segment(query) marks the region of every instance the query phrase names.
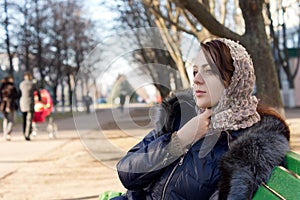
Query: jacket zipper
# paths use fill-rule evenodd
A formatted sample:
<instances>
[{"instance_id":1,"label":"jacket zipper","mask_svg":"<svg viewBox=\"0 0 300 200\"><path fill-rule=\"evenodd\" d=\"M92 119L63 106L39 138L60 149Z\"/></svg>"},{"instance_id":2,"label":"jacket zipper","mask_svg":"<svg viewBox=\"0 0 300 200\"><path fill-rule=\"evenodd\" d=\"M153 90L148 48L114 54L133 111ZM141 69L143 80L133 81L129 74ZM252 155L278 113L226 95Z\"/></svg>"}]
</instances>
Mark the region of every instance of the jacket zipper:
<instances>
[{"instance_id":1,"label":"jacket zipper","mask_svg":"<svg viewBox=\"0 0 300 200\"><path fill-rule=\"evenodd\" d=\"M163 190L162 197L161 199L163 200L165 196L165 191L166 193L167 186L171 179L171 178L173 175L178 166L182 165L185 155L185 153L180 159L180 160L177 164L173 169L168 177L168 178L164 186Z\"/></svg>"}]
</instances>

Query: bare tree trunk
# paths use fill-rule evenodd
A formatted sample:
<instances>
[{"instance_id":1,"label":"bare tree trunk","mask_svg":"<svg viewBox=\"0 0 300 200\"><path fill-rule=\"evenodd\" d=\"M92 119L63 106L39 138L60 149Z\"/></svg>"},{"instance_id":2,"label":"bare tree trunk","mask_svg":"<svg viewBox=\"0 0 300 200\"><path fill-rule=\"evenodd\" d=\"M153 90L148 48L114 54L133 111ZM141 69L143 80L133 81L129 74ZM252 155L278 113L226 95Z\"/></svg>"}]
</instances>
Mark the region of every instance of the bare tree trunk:
<instances>
[{"instance_id":1,"label":"bare tree trunk","mask_svg":"<svg viewBox=\"0 0 300 200\"><path fill-rule=\"evenodd\" d=\"M41 79L40 87L43 88L45 87L45 81L44 66L45 68L43 61L43 51L42 44L41 29L42 21L40 15L40 11L38 5L38 0L35 0L35 8L36 20L35 27L36 31L37 49L37 67L38 67Z\"/></svg>"},{"instance_id":2,"label":"bare tree trunk","mask_svg":"<svg viewBox=\"0 0 300 200\"><path fill-rule=\"evenodd\" d=\"M61 88L61 96L62 108L64 112L65 102L64 87L64 82L62 77L61 79L61 84L60 82Z\"/></svg>"},{"instance_id":3,"label":"bare tree trunk","mask_svg":"<svg viewBox=\"0 0 300 200\"><path fill-rule=\"evenodd\" d=\"M195 18L213 34L220 37L224 37L239 41L246 47L252 57L256 73L257 81L257 95L261 102L274 107L283 112L283 106L279 90L279 86L276 72L273 58L265 29L264 19L262 13L263 0L251 1L240 0L239 4L242 11L246 27L245 34L242 36L232 31L218 22L202 4L202 3L197 0L179 0L182 6L194 15Z\"/></svg>"},{"instance_id":4,"label":"bare tree trunk","mask_svg":"<svg viewBox=\"0 0 300 200\"><path fill-rule=\"evenodd\" d=\"M73 90L73 86L74 88L73 83L73 75L69 72L67 75L68 91L68 101L70 109L71 113L72 111L72 104ZM70 70L69 68L68 70Z\"/></svg>"},{"instance_id":5,"label":"bare tree trunk","mask_svg":"<svg viewBox=\"0 0 300 200\"><path fill-rule=\"evenodd\" d=\"M255 68L257 88L257 95L261 102L268 105L272 106L280 110L284 107L283 106L279 90L279 85L276 70L270 45L266 34L264 21L262 13L263 0L256 3L245 1L240 1L240 6L242 10L245 21L246 27L246 33L242 38L242 42L246 47L252 57Z\"/></svg>"},{"instance_id":6,"label":"bare tree trunk","mask_svg":"<svg viewBox=\"0 0 300 200\"><path fill-rule=\"evenodd\" d=\"M179 72L181 76L181 80L183 88L187 88L190 87L185 67L185 64L182 57L182 52L181 52L179 43L180 43L180 33L177 28L176 25L172 24L168 26L167 26L166 22L160 14L158 13L160 9L159 6L160 2L157 0L153 1L143 0L144 5L150 5L150 11L155 17L154 21L159 29L160 34L170 54L170 55L176 64ZM168 11L168 17L173 20L173 21L178 23L178 18L180 11L179 9L173 10L172 9L170 3L167 3ZM171 33L168 31L172 31Z\"/></svg>"},{"instance_id":7,"label":"bare tree trunk","mask_svg":"<svg viewBox=\"0 0 300 200\"><path fill-rule=\"evenodd\" d=\"M4 21L5 28L6 42L6 48L7 54L9 58L9 73L12 77L13 76L13 72L14 72L12 59L13 57L12 53L10 51L10 39L8 27L9 23L8 17L7 6L7 0L5 0L4 3L5 20Z\"/></svg>"},{"instance_id":8,"label":"bare tree trunk","mask_svg":"<svg viewBox=\"0 0 300 200\"><path fill-rule=\"evenodd\" d=\"M53 103L54 111L57 111L57 107L56 109L57 103L57 83L56 85L52 87L52 89L53 97L52 95L53 99L52 98Z\"/></svg>"},{"instance_id":9,"label":"bare tree trunk","mask_svg":"<svg viewBox=\"0 0 300 200\"><path fill-rule=\"evenodd\" d=\"M29 36L30 35L28 27L29 27L28 21L28 17L29 15L27 5L28 1L26 0L24 3L24 31L23 40L25 51L24 59L25 65L25 69L27 72L31 71L32 73L32 70L30 66L29 57L30 53L29 46L30 48Z\"/></svg>"}]
</instances>

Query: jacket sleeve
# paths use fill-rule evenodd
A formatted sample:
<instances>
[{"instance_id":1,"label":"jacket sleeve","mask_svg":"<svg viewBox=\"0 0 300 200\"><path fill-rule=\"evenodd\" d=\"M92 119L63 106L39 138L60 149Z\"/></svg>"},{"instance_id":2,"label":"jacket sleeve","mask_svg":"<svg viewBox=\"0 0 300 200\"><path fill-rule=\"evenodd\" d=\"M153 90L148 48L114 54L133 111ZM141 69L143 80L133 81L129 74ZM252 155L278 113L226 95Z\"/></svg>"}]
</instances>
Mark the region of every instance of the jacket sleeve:
<instances>
[{"instance_id":1,"label":"jacket sleeve","mask_svg":"<svg viewBox=\"0 0 300 200\"><path fill-rule=\"evenodd\" d=\"M180 145L178 141L172 137L172 133L168 133L158 136L155 130L152 130L144 139L128 151L127 155L120 160L117 165L117 168L120 180L125 187L130 190L134 190L146 188L151 182L155 180L162 171L169 165L178 159L184 152L180 147Z\"/></svg>"},{"instance_id":2,"label":"jacket sleeve","mask_svg":"<svg viewBox=\"0 0 300 200\"><path fill-rule=\"evenodd\" d=\"M283 163L286 152L289 150L289 142L285 135L289 134L289 129L283 122L276 118L271 116L261 118L261 122L246 130L244 134L231 144L230 150L222 157L220 164L220 173L221 173L219 185L219 199L229 199L233 200L237 199L251 199L262 182L267 182L274 167Z\"/></svg>"},{"instance_id":3,"label":"jacket sleeve","mask_svg":"<svg viewBox=\"0 0 300 200\"><path fill-rule=\"evenodd\" d=\"M18 100L20 96L19 92L16 87L13 87L13 92L12 90L13 94L12 93L13 96L11 97L15 100Z\"/></svg>"}]
</instances>

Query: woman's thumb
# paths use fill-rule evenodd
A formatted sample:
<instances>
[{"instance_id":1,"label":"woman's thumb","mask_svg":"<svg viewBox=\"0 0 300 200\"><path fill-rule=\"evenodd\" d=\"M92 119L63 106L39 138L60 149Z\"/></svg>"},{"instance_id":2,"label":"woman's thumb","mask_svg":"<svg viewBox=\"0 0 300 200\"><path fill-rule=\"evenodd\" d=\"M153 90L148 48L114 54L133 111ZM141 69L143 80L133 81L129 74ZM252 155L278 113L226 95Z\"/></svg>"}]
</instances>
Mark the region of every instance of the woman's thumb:
<instances>
[{"instance_id":1,"label":"woman's thumb","mask_svg":"<svg viewBox=\"0 0 300 200\"><path fill-rule=\"evenodd\" d=\"M204 116L208 118L209 117L212 115L212 110L210 109L206 109L203 113Z\"/></svg>"}]
</instances>

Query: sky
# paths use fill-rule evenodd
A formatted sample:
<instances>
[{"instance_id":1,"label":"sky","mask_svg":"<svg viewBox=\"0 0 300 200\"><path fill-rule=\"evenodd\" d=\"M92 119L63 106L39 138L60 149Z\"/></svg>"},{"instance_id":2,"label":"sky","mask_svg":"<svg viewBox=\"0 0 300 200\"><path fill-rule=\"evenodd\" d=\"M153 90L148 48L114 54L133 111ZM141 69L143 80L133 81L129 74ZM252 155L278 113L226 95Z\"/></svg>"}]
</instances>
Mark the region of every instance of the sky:
<instances>
[{"instance_id":1,"label":"sky","mask_svg":"<svg viewBox=\"0 0 300 200\"><path fill-rule=\"evenodd\" d=\"M102 39L104 39L112 34L113 34L113 26L116 24L111 20L118 16L118 13L110 10L104 5L102 5L104 1L105 2L107 3L107 1L103 0L87 0L89 1L84 1L84 3L88 11L87 16L88 16L95 21L98 27L97 31L98 29L99 36ZM110 1L110 7L112 2L114 1Z\"/></svg>"}]
</instances>

